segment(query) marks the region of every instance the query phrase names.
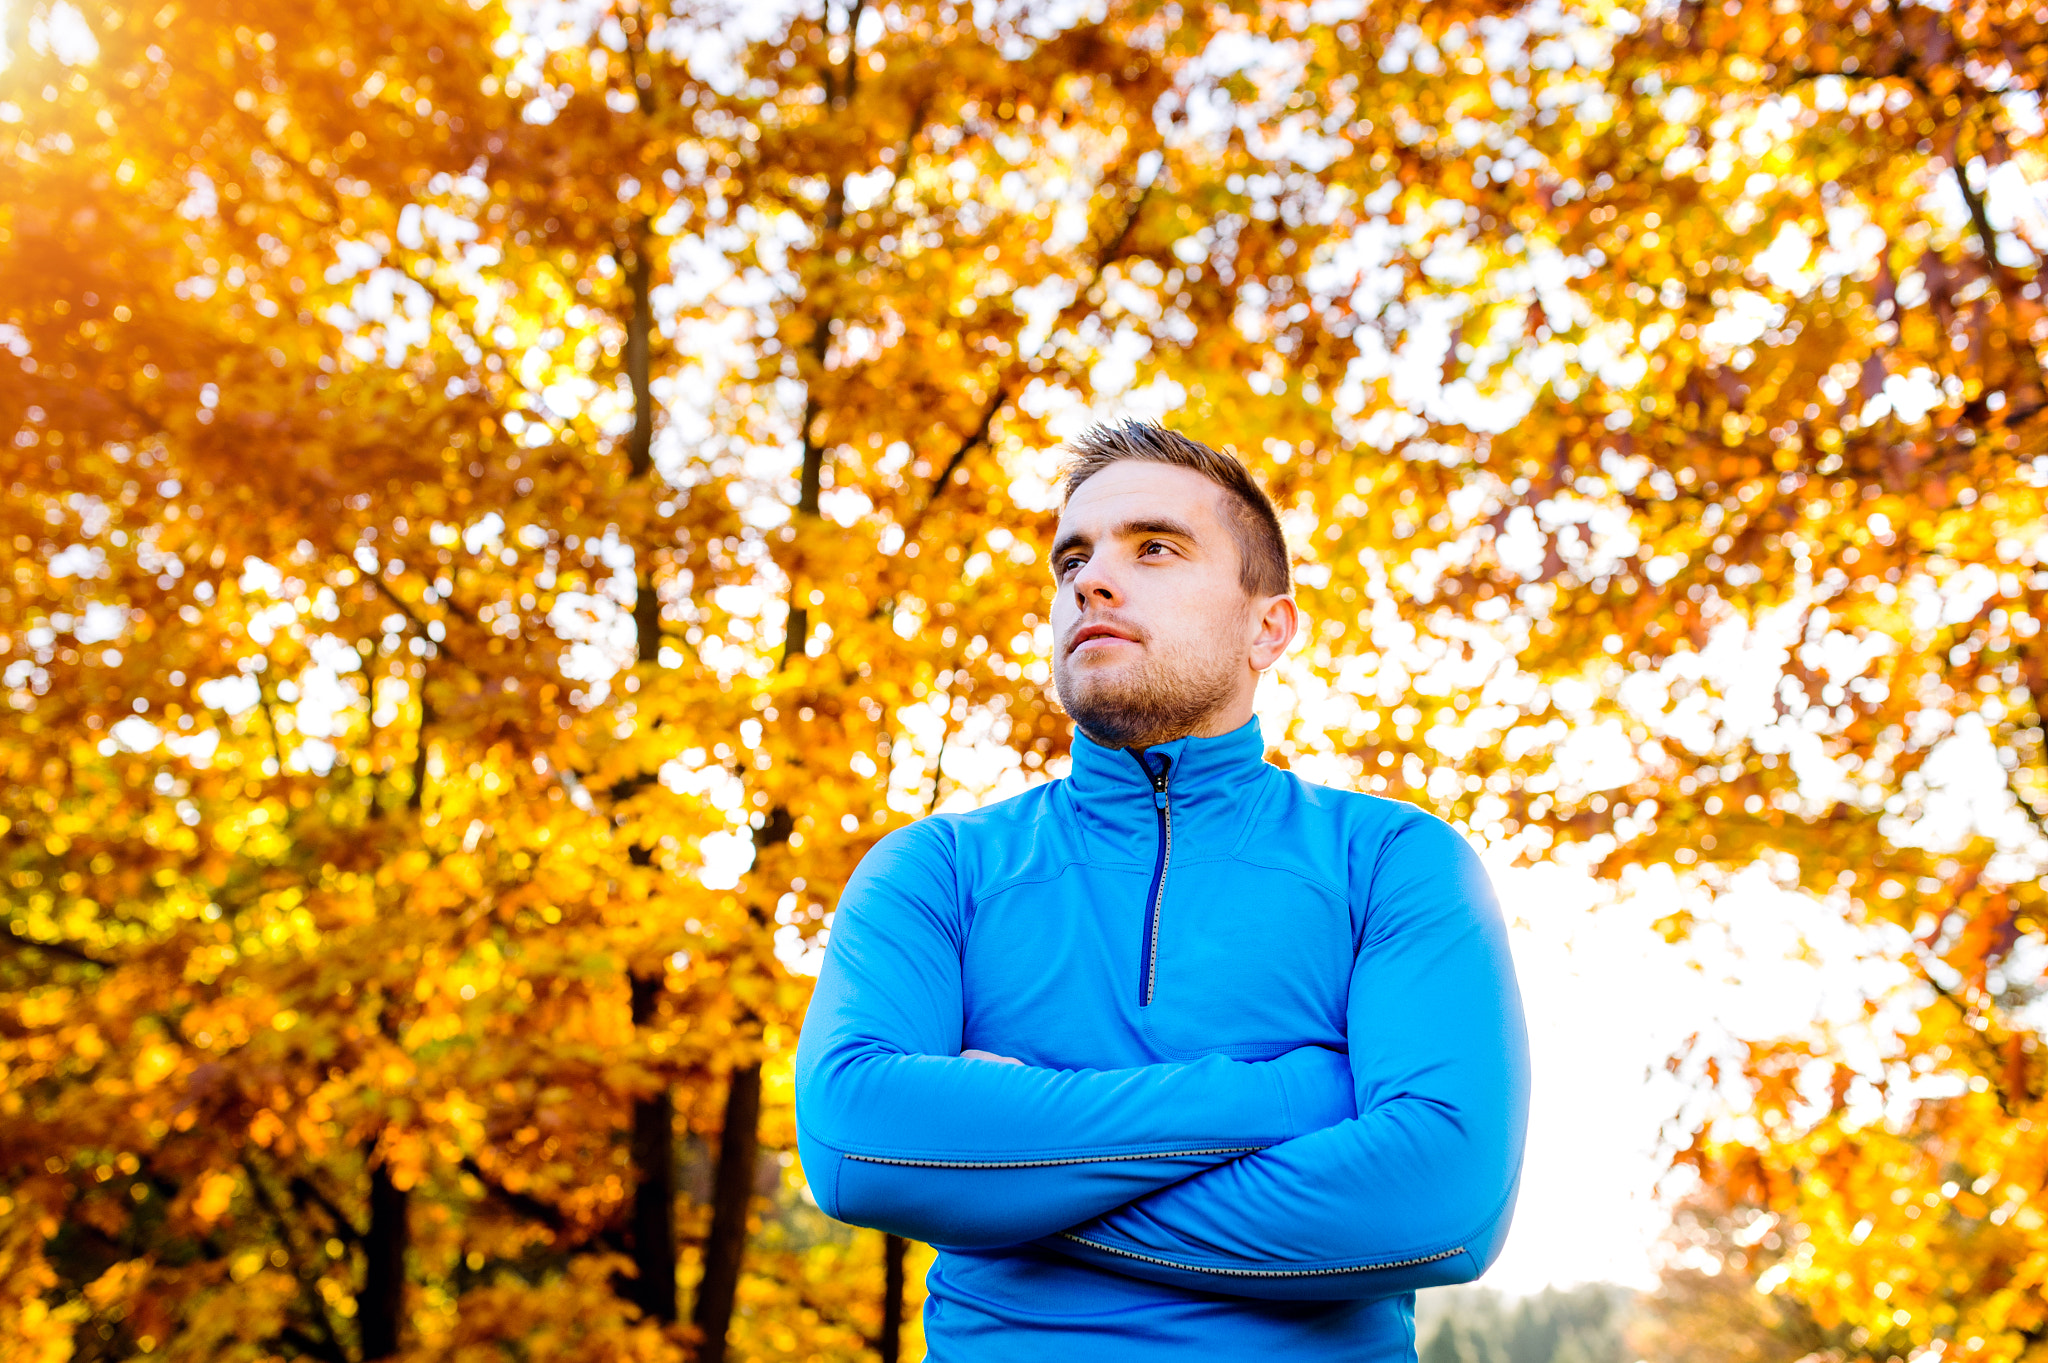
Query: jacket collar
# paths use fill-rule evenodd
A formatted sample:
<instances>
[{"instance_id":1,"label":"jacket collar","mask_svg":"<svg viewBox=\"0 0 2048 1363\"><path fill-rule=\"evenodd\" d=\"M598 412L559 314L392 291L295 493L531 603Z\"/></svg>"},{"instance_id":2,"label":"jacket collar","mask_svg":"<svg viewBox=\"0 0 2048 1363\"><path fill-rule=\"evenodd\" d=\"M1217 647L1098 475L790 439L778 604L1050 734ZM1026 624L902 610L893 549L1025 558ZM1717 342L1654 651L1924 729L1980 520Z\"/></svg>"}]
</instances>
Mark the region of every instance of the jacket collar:
<instances>
[{"instance_id":1,"label":"jacket collar","mask_svg":"<svg viewBox=\"0 0 2048 1363\"><path fill-rule=\"evenodd\" d=\"M1071 780L1077 793L1085 798L1127 796L1149 802L1153 784L1147 769L1157 770L1162 756L1169 762L1169 792L1174 802L1232 788L1257 777L1264 767L1264 742L1256 715L1234 731L1211 737L1185 737L1144 750L1142 763L1138 750L1104 748L1076 727L1073 735Z\"/></svg>"},{"instance_id":2,"label":"jacket collar","mask_svg":"<svg viewBox=\"0 0 2048 1363\"><path fill-rule=\"evenodd\" d=\"M1166 759L1177 860L1183 845L1223 854L1233 847L1258 783L1268 771L1261 728L1256 716L1232 732L1212 737L1186 737L1145 750L1142 763L1138 751L1103 747L1076 728L1071 748L1072 766L1067 782L1076 814L1089 834L1102 839L1101 852L1116 859L1151 861L1157 834L1154 785L1145 763L1155 770Z\"/></svg>"}]
</instances>

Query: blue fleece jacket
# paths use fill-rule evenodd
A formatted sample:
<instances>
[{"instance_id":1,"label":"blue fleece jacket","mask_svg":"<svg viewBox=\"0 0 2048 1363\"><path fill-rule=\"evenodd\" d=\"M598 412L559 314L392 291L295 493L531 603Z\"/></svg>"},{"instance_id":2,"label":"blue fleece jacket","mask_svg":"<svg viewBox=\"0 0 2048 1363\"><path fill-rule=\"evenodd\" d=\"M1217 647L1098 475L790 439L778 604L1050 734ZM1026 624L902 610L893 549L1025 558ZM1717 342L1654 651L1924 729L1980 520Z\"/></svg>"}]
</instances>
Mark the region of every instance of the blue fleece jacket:
<instances>
[{"instance_id":1,"label":"blue fleece jacket","mask_svg":"<svg viewBox=\"0 0 2048 1363\"><path fill-rule=\"evenodd\" d=\"M796 1060L798 1143L813 1195L829 1215L938 1245L924 1323L933 1361L1277 1359L1411 1359L1413 1291L1475 1279L1500 1251L1516 1196L1528 1102L1527 1038L1501 916L1475 854L1448 825L1403 803L1316 786L1266 763L1256 720L1223 737L1178 740L1137 754L1074 738L1072 774L977 812L930 818L888 836L864 860L842 896ZM965 1047L1019 1058L1021 1067L960 1057Z\"/></svg>"}]
</instances>

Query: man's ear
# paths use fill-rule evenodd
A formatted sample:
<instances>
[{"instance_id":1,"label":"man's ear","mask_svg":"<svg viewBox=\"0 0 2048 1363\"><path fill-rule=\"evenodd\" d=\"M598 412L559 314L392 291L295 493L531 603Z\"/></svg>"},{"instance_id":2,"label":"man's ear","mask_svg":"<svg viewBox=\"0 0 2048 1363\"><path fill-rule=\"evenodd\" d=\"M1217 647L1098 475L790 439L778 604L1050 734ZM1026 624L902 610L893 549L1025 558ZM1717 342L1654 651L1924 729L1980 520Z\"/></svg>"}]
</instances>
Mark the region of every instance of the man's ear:
<instances>
[{"instance_id":1,"label":"man's ear","mask_svg":"<svg viewBox=\"0 0 2048 1363\"><path fill-rule=\"evenodd\" d=\"M1273 665L1285 652L1299 630L1301 621L1299 607L1291 596L1273 596L1255 604L1254 631L1251 641L1248 660L1253 670L1262 673Z\"/></svg>"}]
</instances>

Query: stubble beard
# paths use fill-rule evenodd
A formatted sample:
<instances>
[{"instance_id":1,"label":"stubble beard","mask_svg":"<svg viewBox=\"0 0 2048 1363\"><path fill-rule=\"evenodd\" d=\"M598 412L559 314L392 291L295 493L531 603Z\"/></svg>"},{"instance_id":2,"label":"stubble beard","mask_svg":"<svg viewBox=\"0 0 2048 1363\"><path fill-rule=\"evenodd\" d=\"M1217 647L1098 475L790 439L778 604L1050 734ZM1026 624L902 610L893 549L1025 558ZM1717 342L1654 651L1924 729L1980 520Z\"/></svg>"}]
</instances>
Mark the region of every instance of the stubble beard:
<instances>
[{"instance_id":1,"label":"stubble beard","mask_svg":"<svg viewBox=\"0 0 2048 1363\"><path fill-rule=\"evenodd\" d=\"M1060 655L1054 669L1055 690L1063 707L1081 730L1098 745L1114 748L1146 748L1192 734L1234 698L1240 660L1223 653L1203 655L1181 648L1160 654L1148 643L1138 666L1098 674L1074 669L1069 656Z\"/></svg>"}]
</instances>

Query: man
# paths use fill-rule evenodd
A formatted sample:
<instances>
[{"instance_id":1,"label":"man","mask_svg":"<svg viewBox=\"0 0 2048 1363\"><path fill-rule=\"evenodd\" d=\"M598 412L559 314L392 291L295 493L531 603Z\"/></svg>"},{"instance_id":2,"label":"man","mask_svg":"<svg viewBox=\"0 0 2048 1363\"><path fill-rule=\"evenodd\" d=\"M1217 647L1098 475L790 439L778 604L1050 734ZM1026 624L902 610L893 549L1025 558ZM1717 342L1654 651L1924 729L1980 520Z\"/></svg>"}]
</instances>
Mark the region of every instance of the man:
<instances>
[{"instance_id":1,"label":"man","mask_svg":"<svg viewBox=\"0 0 2048 1363\"><path fill-rule=\"evenodd\" d=\"M796 1062L799 1145L812 1192L830 1215L936 1244L925 1326L932 1360L1412 1360L1414 1290L1475 1279L1500 1251L1516 1194L1528 1098L1526 1037L1502 921L1481 868L1460 835L1411 805L1314 786L1266 763L1252 697L1299 627L1284 538L1272 504L1239 461L1167 430L1133 423L1093 430L1076 442L1053 552L1056 692L1076 725L1070 775L978 812L929 818L886 837L865 859L843 894Z\"/></svg>"}]
</instances>

